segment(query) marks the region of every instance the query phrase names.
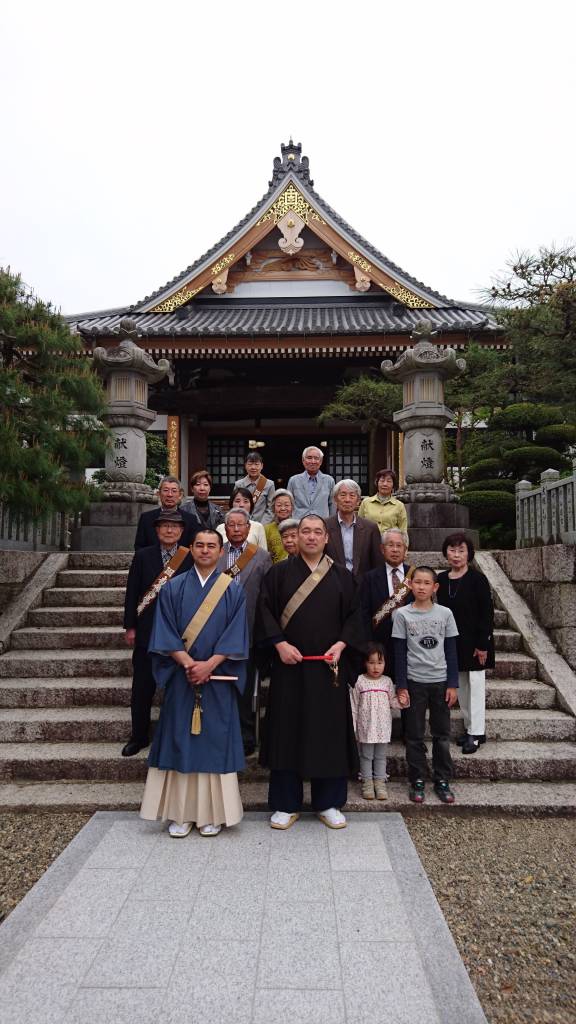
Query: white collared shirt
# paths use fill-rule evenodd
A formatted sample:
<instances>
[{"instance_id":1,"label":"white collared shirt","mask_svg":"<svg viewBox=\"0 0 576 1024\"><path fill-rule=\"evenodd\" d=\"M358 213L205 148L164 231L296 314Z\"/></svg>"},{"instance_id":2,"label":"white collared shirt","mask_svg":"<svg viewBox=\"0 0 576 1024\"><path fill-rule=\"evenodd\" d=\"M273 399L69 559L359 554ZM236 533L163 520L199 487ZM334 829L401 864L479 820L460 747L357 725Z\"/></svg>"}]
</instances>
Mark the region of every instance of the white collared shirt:
<instances>
[{"instance_id":1,"label":"white collared shirt","mask_svg":"<svg viewBox=\"0 0 576 1024\"><path fill-rule=\"evenodd\" d=\"M203 578L198 569L196 565L194 565L195 571L203 589L204 587L216 570L215 568L208 576L209 577Z\"/></svg>"},{"instance_id":2,"label":"white collared shirt","mask_svg":"<svg viewBox=\"0 0 576 1024\"><path fill-rule=\"evenodd\" d=\"M356 524L356 515L354 514L352 523L348 524L344 522L339 513L337 513L337 517L341 532L346 567L349 571L353 571L353 554L354 532L354 528Z\"/></svg>"},{"instance_id":3,"label":"white collared shirt","mask_svg":"<svg viewBox=\"0 0 576 1024\"><path fill-rule=\"evenodd\" d=\"M404 565L401 563L397 568L386 563L386 567L389 593L391 596L394 592L393 578L392 573L395 568L397 571L397 577L401 584L404 580L405 576Z\"/></svg>"}]
</instances>

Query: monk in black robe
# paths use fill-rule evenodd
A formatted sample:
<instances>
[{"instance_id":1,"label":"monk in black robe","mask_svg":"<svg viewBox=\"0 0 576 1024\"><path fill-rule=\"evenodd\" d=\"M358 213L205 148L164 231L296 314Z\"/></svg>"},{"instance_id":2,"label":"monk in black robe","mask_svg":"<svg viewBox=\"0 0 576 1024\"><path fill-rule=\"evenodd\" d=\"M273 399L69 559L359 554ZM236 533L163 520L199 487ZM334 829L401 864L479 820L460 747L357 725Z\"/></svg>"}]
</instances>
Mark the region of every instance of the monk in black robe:
<instances>
[{"instance_id":1,"label":"monk in black robe","mask_svg":"<svg viewBox=\"0 0 576 1024\"><path fill-rule=\"evenodd\" d=\"M301 519L298 529L299 554L272 567L263 581L259 608L258 641L271 651L271 684L261 752L261 763L270 769L269 806L273 812L271 826L277 828L289 828L297 818L302 806L304 779L311 779L312 808L330 828L345 828L346 820L340 809L346 802L348 777L359 769L347 683L354 683L358 673L359 654L364 644L364 634L355 581L346 569L331 562L323 552L328 538L325 523L320 517L310 514ZM281 623L286 607L302 585L317 581L315 586L286 623ZM305 655L330 655L337 674L326 661L303 661Z\"/></svg>"}]
</instances>

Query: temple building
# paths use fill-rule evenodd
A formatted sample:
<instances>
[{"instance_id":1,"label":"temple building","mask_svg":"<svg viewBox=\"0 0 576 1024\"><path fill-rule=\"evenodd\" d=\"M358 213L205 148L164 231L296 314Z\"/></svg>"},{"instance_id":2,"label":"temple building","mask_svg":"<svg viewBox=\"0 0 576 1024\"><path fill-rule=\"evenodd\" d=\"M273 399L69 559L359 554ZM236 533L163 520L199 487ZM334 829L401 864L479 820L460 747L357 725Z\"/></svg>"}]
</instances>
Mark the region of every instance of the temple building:
<instances>
[{"instance_id":1,"label":"temple building","mask_svg":"<svg viewBox=\"0 0 576 1024\"><path fill-rule=\"evenodd\" d=\"M310 442L323 446L326 456L323 468L337 478L355 477L366 494L371 488L374 471L386 465L403 470L397 432L381 428L368 435L357 422L318 426L317 416L341 384L364 372L377 371L383 358L394 357L413 344L412 333L424 319L431 322L435 343L463 350L473 341L500 348L499 330L487 310L450 300L410 276L359 235L316 193L301 145L288 142L274 160L272 177L264 197L229 233L179 275L133 306L68 317L71 328L82 336L89 352L97 346L115 346L120 321L128 316L136 323L139 344L155 358L168 358L173 372L152 391L149 404L158 414L152 429L166 430L171 469L186 485L192 472L205 466L214 478L213 493L224 495L243 472L244 455L249 448L261 450L267 475L282 487L292 473L300 471L300 449Z\"/></svg>"}]
</instances>

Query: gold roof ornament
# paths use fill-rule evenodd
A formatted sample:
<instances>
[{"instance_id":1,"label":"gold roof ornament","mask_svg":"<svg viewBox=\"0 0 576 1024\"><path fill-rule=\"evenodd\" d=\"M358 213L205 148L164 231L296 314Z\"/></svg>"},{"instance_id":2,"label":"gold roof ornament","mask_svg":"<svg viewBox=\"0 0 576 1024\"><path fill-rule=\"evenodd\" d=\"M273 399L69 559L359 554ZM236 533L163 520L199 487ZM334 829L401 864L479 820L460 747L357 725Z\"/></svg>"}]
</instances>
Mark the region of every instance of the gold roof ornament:
<instances>
[{"instance_id":1,"label":"gold roof ornament","mask_svg":"<svg viewBox=\"0 0 576 1024\"><path fill-rule=\"evenodd\" d=\"M257 227L270 220L275 224L291 211L297 214L307 225L309 220L313 220L322 224L326 223L323 219L307 201L299 190L291 182L280 196L257 222Z\"/></svg>"}]
</instances>

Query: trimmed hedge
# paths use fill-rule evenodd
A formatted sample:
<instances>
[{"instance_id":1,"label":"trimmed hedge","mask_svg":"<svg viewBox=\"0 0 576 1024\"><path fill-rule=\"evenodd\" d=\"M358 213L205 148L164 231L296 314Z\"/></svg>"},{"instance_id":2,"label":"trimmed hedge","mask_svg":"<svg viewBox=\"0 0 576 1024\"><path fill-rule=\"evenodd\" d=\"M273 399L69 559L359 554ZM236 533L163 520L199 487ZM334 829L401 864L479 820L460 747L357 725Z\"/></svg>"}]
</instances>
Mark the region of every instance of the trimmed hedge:
<instances>
[{"instance_id":1,"label":"trimmed hedge","mask_svg":"<svg viewBox=\"0 0 576 1024\"><path fill-rule=\"evenodd\" d=\"M476 483L465 484L464 493L480 491L503 491L515 493L516 480L502 478L500 479L492 479L480 480Z\"/></svg>"},{"instance_id":2,"label":"trimmed hedge","mask_svg":"<svg viewBox=\"0 0 576 1024\"><path fill-rule=\"evenodd\" d=\"M540 428L535 435L535 441L537 445L549 446L559 451L562 451L572 446L576 445L576 425L563 423L553 424Z\"/></svg>"},{"instance_id":3,"label":"trimmed hedge","mask_svg":"<svg viewBox=\"0 0 576 1024\"><path fill-rule=\"evenodd\" d=\"M502 459L507 470L519 478L524 475L530 474L537 475L549 468L559 470L570 468L570 462L551 447L527 445L502 453Z\"/></svg>"},{"instance_id":4,"label":"trimmed hedge","mask_svg":"<svg viewBox=\"0 0 576 1024\"><path fill-rule=\"evenodd\" d=\"M545 405L537 405L530 403L515 403L493 414L490 420L489 429L518 430L536 430L546 425L556 423L562 419L562 410L557 407Z\"/></svg>"},{"instance_id":5,"label":"trimmed hedge","mask_svg":"<svg viewBox=\"0 0 576 1024\"><path fill-rule=\"evenodd\" d=\"M485 458L473 463L465 470L465 477L466 487L470 483L478 480L495 478L502 469L502 458Z\"/></svg>"},{"instance_id":6,"label":"trimmed hedge","mask_svg":"<svg viewBox=\"0 0 576 1024\"><path fill-rule=\"evenodd\" d=\"M480 525L487 525L500 523L506 526L514 526L516 515L515 496L507 491L479 491L464 492L460 497L460 503L469 508L473 526Z\"/></svg>"}]
</instances>

